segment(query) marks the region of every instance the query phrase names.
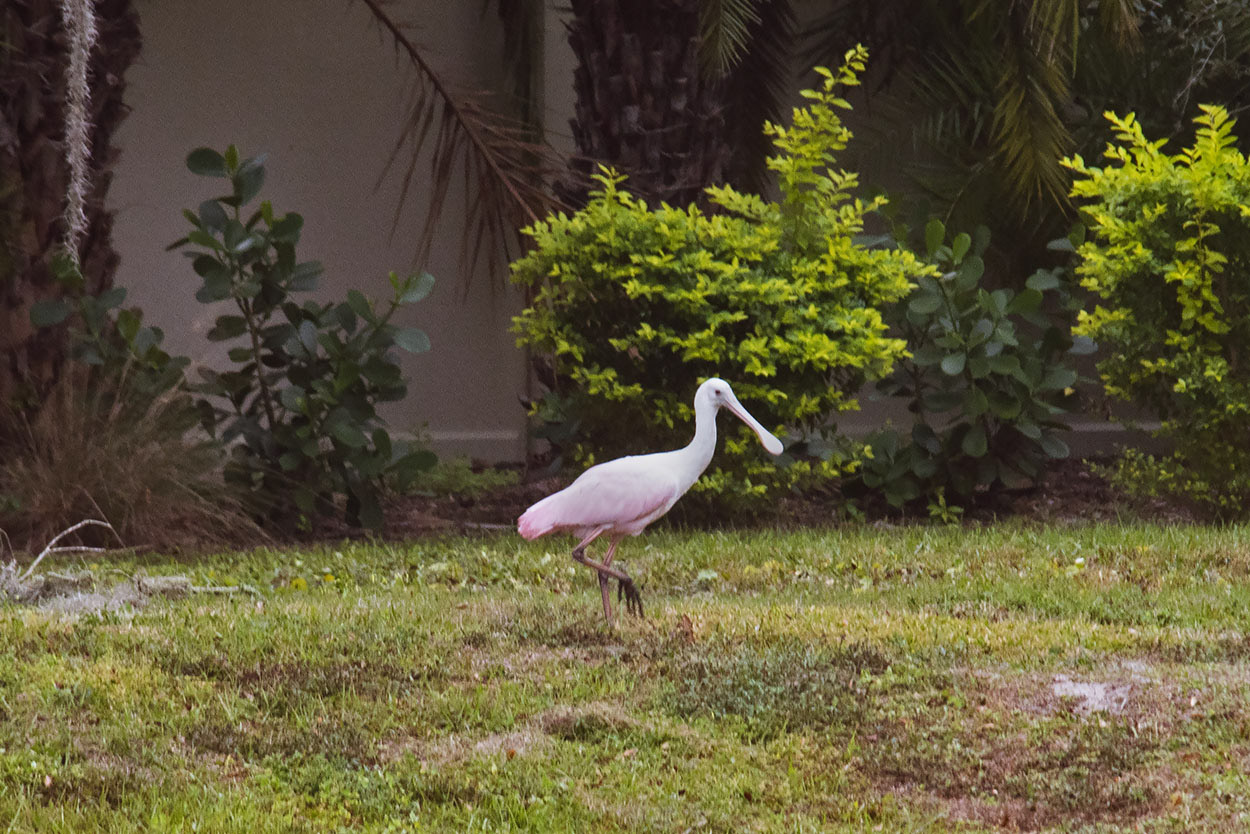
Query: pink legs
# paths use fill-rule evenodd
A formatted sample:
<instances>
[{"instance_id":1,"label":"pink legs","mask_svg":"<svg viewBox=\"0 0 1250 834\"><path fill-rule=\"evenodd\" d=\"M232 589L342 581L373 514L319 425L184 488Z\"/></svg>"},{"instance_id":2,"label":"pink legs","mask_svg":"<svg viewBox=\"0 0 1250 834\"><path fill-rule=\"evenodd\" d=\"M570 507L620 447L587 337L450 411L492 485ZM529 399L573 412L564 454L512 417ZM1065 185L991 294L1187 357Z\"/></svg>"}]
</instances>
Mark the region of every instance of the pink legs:
<instances>
[{"instance_id":1,"label":"pink legs","mask_svg":"<svg viewBox=\"0 0 1250 834\"><path fill-rule=\"evenodd\" d=\"M598 563L588 560L585 555L585 548L605 531L603 527L592 532L575 547L572 554L574 560L597 571L606 622L610 627L613 623L608 588L609 578L615 578L618 582L618 603L623 597L627 611L641 617L643 616L641 597L632 579L622 568L612 568L611 563L621 537L614 537L611 541L602 562Z\"/></svg>"}]
</instances>

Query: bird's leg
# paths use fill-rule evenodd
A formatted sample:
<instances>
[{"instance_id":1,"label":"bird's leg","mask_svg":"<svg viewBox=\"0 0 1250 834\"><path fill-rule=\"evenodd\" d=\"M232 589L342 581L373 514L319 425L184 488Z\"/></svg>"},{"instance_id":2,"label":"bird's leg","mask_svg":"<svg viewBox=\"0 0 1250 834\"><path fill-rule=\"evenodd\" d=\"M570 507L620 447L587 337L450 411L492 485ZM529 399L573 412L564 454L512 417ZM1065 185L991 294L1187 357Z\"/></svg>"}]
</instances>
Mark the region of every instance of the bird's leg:
<instances>
[{"instance_id":1,"label":"bird's leg","mask_svg":"<svg viewBox=\"0 0 1250 834\"><path fill-rule=\"evenodd\" d=\"M611 609L607 602L607 592L606 585L608 577L617 579L623 589L628 601L628 610L641 616L641 604L640 597L631 578L625 573L604 563L598 563L585 558L585 548L603 532L602 528L591 533L574 548L571 556L574 560L595 570L599 574L601 590L605 604L605 615L608 625L612 625ZM618 540L614 540L609 549L607 562L611 558Z\"/></svg>"},{"instance_id":2,"label":"bird's leg","mask_svg":"<svg viewBox=\"0 0 1250 834\"><path fill-rule=\"evenodd\" d=\"M624 599L628 611L641 618L644 616L641 600L641 595L632 579L622 563L615 568L625 575L626 579L618 579L618 604ZM611 566L616 546L621 541L619 537L613 540L603 560L603 567ZM601 591L604 597L605 610L607 606L607 577L600 573Z\"/></svg>"},{"instance_id":3,"label":"bird's leg","mask_svg":"<svg viewBox=\"0 0 1250 834\"><path fill-rule=\"evenodd\" d=\"M612 623L611 608L609 598L609 577L601 572L597 572L605 618L610 625ZM614 538L611 541L602 561L603 566L609 566L613 557L619 539Z\"/></svg>"}]
</instances>

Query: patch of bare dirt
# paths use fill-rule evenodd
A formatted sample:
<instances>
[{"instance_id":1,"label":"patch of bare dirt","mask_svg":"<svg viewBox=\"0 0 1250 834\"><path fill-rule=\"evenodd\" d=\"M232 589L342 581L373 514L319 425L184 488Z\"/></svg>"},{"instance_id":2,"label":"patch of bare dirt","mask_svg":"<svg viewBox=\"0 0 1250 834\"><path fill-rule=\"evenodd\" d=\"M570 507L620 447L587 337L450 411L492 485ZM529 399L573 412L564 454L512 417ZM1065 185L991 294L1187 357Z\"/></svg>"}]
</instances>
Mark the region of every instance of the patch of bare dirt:
<instances>
[{"instance_id":1,"label":"patch of bare dirt","mask_svg":"<svg viewBox=\"0 0 1250 834\"><path fill-rule=\"evenodd\" d=\"M493 733L478 737L454 735L443 739L390 738L379 745L379 757L384 761L396 761L408 753L423 761L445 764L475 758L503 756L509 759L519 756L543 754L553 737L569 740L592 738L635 728L641 725L616 704L605 701L576 705L559 705L537 715L515 730L505 733Z\"/></svg>"}]
</instances>

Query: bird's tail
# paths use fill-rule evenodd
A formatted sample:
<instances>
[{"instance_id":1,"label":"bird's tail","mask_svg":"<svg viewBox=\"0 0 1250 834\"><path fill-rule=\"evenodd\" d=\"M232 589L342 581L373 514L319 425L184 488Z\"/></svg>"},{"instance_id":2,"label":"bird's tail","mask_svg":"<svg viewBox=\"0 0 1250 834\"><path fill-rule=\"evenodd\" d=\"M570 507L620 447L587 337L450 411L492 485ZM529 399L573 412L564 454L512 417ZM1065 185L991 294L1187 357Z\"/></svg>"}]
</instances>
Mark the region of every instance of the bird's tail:
<instances>
[{"instance_id":1,"label":"bird's tail","mask_svg":"<svg viewBox=\"0 0 1250 834\"><path fill-rule=\"evenodd\" d=\"M543 502L540 501L526 510L518 519L517 527L520 535L527 540L535 539L551 531L554 527L543 511Z\"/></svg>"}]
</instances>

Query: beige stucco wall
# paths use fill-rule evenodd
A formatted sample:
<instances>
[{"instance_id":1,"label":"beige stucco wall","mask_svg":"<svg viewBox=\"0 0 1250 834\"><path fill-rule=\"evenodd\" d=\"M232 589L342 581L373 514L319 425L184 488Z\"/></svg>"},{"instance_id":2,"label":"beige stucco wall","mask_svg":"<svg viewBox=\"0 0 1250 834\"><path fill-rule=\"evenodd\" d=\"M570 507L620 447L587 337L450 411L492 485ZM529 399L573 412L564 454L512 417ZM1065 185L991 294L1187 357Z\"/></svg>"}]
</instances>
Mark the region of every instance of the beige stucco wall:
<instances>
[{"instance_id":1,"label":"beige stucco wall","mask_svg":"<svg viewBox=\"0 0 1250 834\"><path fill-rule=\"evenodd\" d=\"M185 171L184 157L193 146L206 145L220 149L233 142L247 155L268 151L268 179L263 192L279 212L296 210L306 218L300 257L321 260L326 268L319 296L341 300L351 287L379 299L388 294L387 273L412 269L425 198L422 167L394 237L389 234L400 190L394 175L375 188L406 114L411 76L362 5L344 0L221 0L211 3L138 0L145 41L142 55L128 75L127 99L132 111L116 138L121 154L109 198L116 213L115 243L123 258L117 280L152 321L166 329L168 348L207 363L225 355L203 337L220 311L193 300L199 282L183 256L163 250L187 229L179 211L215 194L212 184ZM456 192L442 210L448 218L426 269L439 281L431 298L407 310L405 322L424 328L434 345L431 353L403 357L410 388L408 399L386 413L397 429L426 429L440 454L464 453L491 460L519 460L524 454L524 413L517 400L524 390L524 360L507 328L519 305L517 294L506 286L492 288L486 274L474 275L466 298L459 268L459 217L463 216L463 192ZM451 79L468 88L493 88L501 71L499 23L476 3L436 3L410 0L389 7L398 18L421 25L414 35Z\"/></svg>"}]
</instances>

